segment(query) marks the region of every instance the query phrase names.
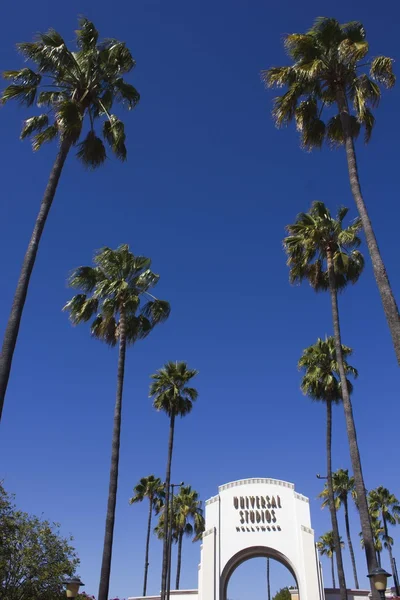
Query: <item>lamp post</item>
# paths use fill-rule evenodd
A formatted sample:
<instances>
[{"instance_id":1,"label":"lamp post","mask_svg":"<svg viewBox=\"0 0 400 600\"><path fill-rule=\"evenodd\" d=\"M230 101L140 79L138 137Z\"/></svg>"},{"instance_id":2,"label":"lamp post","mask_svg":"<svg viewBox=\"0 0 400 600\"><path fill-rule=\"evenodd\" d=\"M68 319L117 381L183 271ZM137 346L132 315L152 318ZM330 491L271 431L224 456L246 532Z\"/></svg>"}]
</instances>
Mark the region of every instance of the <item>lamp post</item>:
<instances>
[{"instance_id":1,"label":"lamp post","mask_svg":"<svg viewBox=\"0 0 400 600\"><path fill-rule=\"evenodd\" d=\"M176 487L181 487L185 484L182 482L178 484L171 483L170 486L171 487L170 504L171 510L169 515L169 525L167 542L168 562L167 580L166 599L170 600L170 590L172 553L172 544L173 522L173 511L174 489ZM169 508L166 509L169 510Z\"/></svg>"},{"instance_id":2,"label":"lamp post","mask_svg":"<svg viewBox=\"0 0 400 600\"><path fill-rule=\"evenodd\" d=\"M62 583L66 585L66 597L72 599L76 598L79 592L80 587L85 585L80 579L79 577L71 577L71 578L64 580Z\"/></svg>"},{"instance_id":3,"label":"lamp post","mask_svg":"<svg viewBox=\"0 0 400 600\"><path fill-rule=\"evenodd\" d=\"M376 590L380 593L381 600L385 600L385 593L387 586L387 581L388 577L391 577L391 574L387 573L383 568L379 567L369 572L368 576L372 581Z\"/></svg>"}]
</instances>

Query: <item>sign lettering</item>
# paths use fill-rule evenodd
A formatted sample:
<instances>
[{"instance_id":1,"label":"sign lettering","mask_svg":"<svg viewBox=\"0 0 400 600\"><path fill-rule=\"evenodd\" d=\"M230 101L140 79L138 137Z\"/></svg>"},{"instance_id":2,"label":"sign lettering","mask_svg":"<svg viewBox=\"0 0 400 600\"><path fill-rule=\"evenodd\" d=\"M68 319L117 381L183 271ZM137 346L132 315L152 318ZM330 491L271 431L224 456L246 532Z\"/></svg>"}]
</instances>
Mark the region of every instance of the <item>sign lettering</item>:
<instances>
[{"instance_id":1,"label":"sign lettering","mask_svg":"<svg viewBox=\"0 0 400 600\"><path fill-rule=\"evenodd\" d=\"M280 496L241 496L233 498L233 504L234 508L238 513L240 526L236 526L236 531L280 531L281 529L278 523L278 512L282 507Z\"/></svg>"}]
</instances>

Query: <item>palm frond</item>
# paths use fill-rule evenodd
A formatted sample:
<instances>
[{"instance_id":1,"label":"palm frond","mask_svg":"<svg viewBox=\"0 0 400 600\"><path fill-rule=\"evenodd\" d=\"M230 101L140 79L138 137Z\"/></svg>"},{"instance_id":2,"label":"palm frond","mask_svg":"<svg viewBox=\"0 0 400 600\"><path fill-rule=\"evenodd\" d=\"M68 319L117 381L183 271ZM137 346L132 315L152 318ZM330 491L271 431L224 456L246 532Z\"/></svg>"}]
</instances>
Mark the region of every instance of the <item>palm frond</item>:
<instances>
[{"instance_id":1,"label":"palm frond","mask_svg":"<svg viewBox=\"0 0 400 600\"><path fill-rule=\"evenodd\" d=\"M127 106L129 110L133 109L138 103L140 99L140 95L136 88L130 84L126 83L122 78L118 77L113 83L115 98L118 101Z\"/></svg>"},{"instance_id":2,"label":"palm frond","mask_svg":"<svg viewBox=\"0 0 400 600\"><path fill-rule=\"evenodd\" d=\"M290 57L297 61L301 60L307 63L319 57L319 51L316 45L313 37L307 34L290 34L285 36L284 41L284 46L287 53Z\"/></svg>"},{"instance_id":3,"label":"palm frond","mask_svg":"<svg viewBox=\"0 0 400 600\"><path fill-rule=\"evenodd\" d=\"M364 141L367 143L370 141L373 129L375 122L375 118L370 109L365 107L362 121L359 117L359 121L361 122L365 129Z\"/></svg>"},{"instance_id":4,"label":"palm frond","mask_svg":"<svg viewBox=\"0 0 400 600\"><path fill-rule=\"evenodd\" d=\"M10 100L15 99L19 101L21 105L31 106L35 101L38 87L41 82L41 75L36 73L28 68L24 68L18 71L7 71L3 72L3 77L7 79L12 79L14 83L4 89L0 102L5 103Z\"/></svg>"},{"instance_id":5,"label":"palm frond","mask_svg":"<svg viewBox=\"0 0 400 600\"><path fill-rule=\"evenodd\" d=\"M307 126L302 129L301 134L301 145L305 150L310 151L315 148L321 148L324 140L325 139L326 129L325 123L320 119L317 118L310 121Z\"/></svg>"},{"instance_id":6,"label":"palm frond","mask_svg":"<svg viewBox=\"0 0 400 600\"><path fill-rule=\"evenodd\" d=\"M328 17L317 17L314 22L312 27L307 34L314 39L314 43L321 45L326 49L330 49L331 46L340 43L343 35L339 22L336 19Z\"/></svg>"},{"instance_id":7,"label":"palm frond","mask_svg":"<svg viewBox=\"0 0 400 600\"><path fill-rule=\"evenodd\" d=\"M339 25L344 37L354 43L358 43L363 41L365 39L366 35L365 29L362 23L358 21L353 21Z\"/></svg>"},{"instance_id":8,"label":"palm frond","mask_svg":"<svg viewBox=\"0 0 400 600\"><path fill-rule=\"evenodd\" d=\"M68 96L66 92L60 91L41 91L38 96L37 104L39 107L44 106L51 106L68 100Z\"/></svg>"},{"instance_id":9,"label":"palm frond","mask_svg":"<svg viewBox=\"0 0 400 600\"><path fill-rule=\"evenodd\" d=\"M98 269L87 266L80 266L72 272L68 280L69 286L73 288L78 288L82 289L85 293L89 293L93 291L97 283L101 280L102 276Z\"/></svg>"},{"instance_id":10,"label":"palm frond","mask_svg":"<svg viewBox=\"0 0 400 600\"><path fill-rule=\"evenodd\" d=\"M379 56L374 58L371 64L370 71L371 77L386 87L390 88L394 86L396 80L395 76L393 72L393 60L389 57L383 56Z\"/></svg>"},{"instance_id":11,"label":"palm frond","mask_svg":"<svg viewBox=\"0 0 400 600\"><path fill-rule=\"evenodd\" d=\"M66 73L73 78L79 77L79 70L76 62L72 54L67 48L61 35L52 28L47 33L38 33L36 42L26 42L17 44L17 48L25 58L34 62L37 64L41 73L53 74L57 77L61 77Z\"/></svg>"},{"instance_id":12,"label":"palm frond","mask_svg":"<svg viewBox=\"0 0 400 600\"><path fill-rule=\"evenodd\" d=\"M41 146L45 143L50 142L57 137L58 133L59 133L57 125L53 124L43 131L35 135L32 140L32 146L34 151L39 150Z\"/></svg>"},{"instance_id":13,"label":"palm frond","mask_svg":"<svg viewBox=\"0 0 400 600\"><path fill-rule=\"evenodd\" d=\"M165 301L156 299L156 300L147 302L143 307L142 312L144 316L148 318L152 325L153 326L159 323L165 322L170 315L171 308L169 303Z\"/></svg>"},{"instance_id":14,"label":"palm frond","mask_svg":"<svg viewBox=\"0 0 400 600\"><path fill-rule=\"evenodd\" d=\"M94 298L87 298L85 294L78 294L71 299L62 309L70 312L70 321L75 325L89 321L97 311L98 307L98 301Z\"/></svg>"},{"instance_id":15,"label":"palm frond","mask_svg":"<svg viewBox=\"0 0 400 600\"><path fill-rule=\"evenodd\" d=\"M122 74L127 73L135 67L136 63L129 50L124 43L114 39L108 39L101 46L101 58L103 67L107 73L112 75L116 73Z\"/></svg>"},{"instance_id":16,"label":"palm frond","mask_svg":"<svg viewBox=\"0 0 400 600\"><path fill-rule=\"evenodd\" d=\"M78 146L77 156L86 167L93 170L103 164L106 159L106 151L102 141L91 129L85 138Z\"/></svg>"},{"instance_id":17,"label":"palm frond","mask_svg":"<svg viewBox=\"0 0 400 600\"><path fill-rule=\"evenodd\" d=\"M99 314L92 323L91 328L91 335L96 338L104 342L113 347L117 344L118 338L118 330L116 322L114 316L106 317L105 315Z\"/></svg>"},{"instance_id":18,"label":"palm frond","mask_svg":"<svg viewBox=\"0 0 400 600\"><path fill-rule=\"evenodd\" d=\"M42 115L29 118L29 119L25 120L20 136L21 139L24 139L29 136L33 133L37 131L41 131L48 126L48 118L47 114L42 114Z\"/></svg>"},{"instance_id":19,"label":"palm frond","mask_svg":"<svg viewBox=\"0 0 400 600\"><path fill-rule=\"evenodd\" d=\"M110 115L110 119L104 122L103 129L103 135L105 139L111 147L115 155L121 160L126 160L127 154L125 143L126 136L125 135L124 124L114 115Z\"/></svg>"},{"instance_id":20,"label":"palm frond","mask_svg":"<svg viewBox=\"0 0 400 600\"><path fill-rule=\"evenodd\" d=\"M286 125L290 123L294 117L298 101L303 93L303 87L295 83L289 89L286 93L273 99L273 104L274 102L272 113L275 123L278 128Z\"/></svg>"},{"instance_id":21,"label":"palm frond","mask_svg":"<svg viewBox=\"0 0 400 600\"><path fill-rule=\"evenodd\" d=\"M58 127L61 134L64 138L67 138L74 143L78 140L81 133L83 120L81 111L76 103L70 100L59 102L57 105L55 114Z\"/></svg>"},{"instance_id":22,"label":"palm frond","mask_svg":"<svg viewBox=\"0 0 400 600\"><path fill-rule=\"evenodd\" d=\"M79 20L79 24L80 28L75 32L76 34L77 46L81 49L79 50L87 51L95 49L98 39L99 35L97 30L92 22L85 17L81 17Z\"/></svg>"},{"instance_id":23,"label":"palm frond","mask_svg":"<svg viewBox=\"0 0 400 600\"><path fill-rule=\"evenodd\" d=\"M326 135L331 147L339 147L345 143L345 139L341 120L340 115L335 115L329 120L327 124ZM353 139L357 139L360 132L360 123L358 119L353 115L349 115L350 125L351 132Z\"/></svg>"},{"instance_id":24,"label":"palm frond","mask_svg":"<svg viewBox=\"0 0 400 600\"><path fill-rule=\"evenodd\" d=\"M275 87L279 88L287 85L288 86L292 85L296 79L296 73L292 67L273 67L266 70L261 70L261 79L266 86L267 87Z\"/></svg>"},{"instance_id":25,"label":"palm frond","mask_svg":"<svg viewBox=\"0 0 400 600\"><path fill-rule=\"evenodd\" d=\"M355 42L348 38L345 38L338 46L338 54L341 61L347 64L355 64L363 58L368 54L369 48L368 42L364 40Z\"/></svg>"}]
</instances>

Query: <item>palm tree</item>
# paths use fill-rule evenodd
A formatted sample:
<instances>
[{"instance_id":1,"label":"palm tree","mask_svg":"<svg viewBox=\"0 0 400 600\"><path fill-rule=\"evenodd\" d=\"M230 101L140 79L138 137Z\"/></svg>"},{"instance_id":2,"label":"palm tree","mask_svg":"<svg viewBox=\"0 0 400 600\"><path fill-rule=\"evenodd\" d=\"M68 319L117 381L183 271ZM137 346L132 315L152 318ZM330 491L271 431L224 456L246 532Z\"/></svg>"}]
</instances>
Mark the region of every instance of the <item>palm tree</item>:
<instances>
[{"instance_id":1,"label":"palm tree","mask_svg":"<svg viewBox=\"0 0 400 600\"><path fill-rule=\"evenodd\" d=\"M327 462L327 477L328 505L330 509L333 537L335 542L337 567L341 597L345 600L347 596L347 590L341 550L339 542L340 538L337 517L334 500L334 491L332 477L332 404L341 402L342 396L341 384L338 372L338 365L336 355L335 342L333 336L324 340L320 339L313 345L305 349L297 366L305 372L301 382L301 391L313 400L325 402L327 411L327 435L326 440ZM345 373L357 377L358 373L355 368L349 365L345 359L353 352L350 348L342 345L342 353L344 360ZM347 388L351 393L352 387L351 382L347 379Z\"/></svg>"},{"instance_id":2,"label":"palm tree","mask_svg":"<svg viewBox=\"0 0 400 600\"><path fill-rule=\"evenodd\" d=\"M322 202L314 202L309 212L299 214L295 223L287 227L289 234L284 243L288 257L287 263L290 268L290 280L293 284L307 279L316 292L330 290L335 346L350 452L353 473L355 480L355 485L369 573L377 566L367 500L350 395L347 385L341 339L338 303L338 291L342 290L350 283L356 283L363 269L364 260L357 248L360 244L358 233L362 226L359 218L343 229L343 221L349 209L340 207L335 220ZM375 589L371 592L376 599L377 593Z\"/></svg>"},{"instance_id":3,"label":"palm tree","mask_svg":"<svg viewBox=\"0 0 400 600\"><path fill-rule=\"evenodd\" d=\"M146 541L145 558L144 578L143 589L143 596L146 596L147 588L147 581L149 562L149 550L151 530L151 525L153 510L157 515L163 504L163 500L165 496L164 486L160 479L161 478L155 478L154 474L141 479L134 489L134 495L130 498L129 503L130 504L141 502L146 498L149 500L149 509L147 535Z\"/></svg>"},{"instance_id":4,"label":"palm tree","mask_svg":"<svg viewBox=\"0 0 400 600\"><path fill-rule=\"evenodd\" d=\"M348 504L348 499L349 493L354 499L355 495L355 486L354 477L349 477L348 470L339 469L332 474L333 491L335 500L335 509L338 510L343 505L344 509L345 525L348 545L352 563L355 584L355 588L359 589L356 565L353 547L351 537L349 521ZM323 507L329 506L329 494L328 487L326 484L323 491L318 496L324 499L322 506Z\"/></svg>"},{"instance_id":5,"label":"palm tree","mask_svg":"<svg viewBox=\"0 0 400 600\"><path fill-rule=\"evenodd\" d=\"M396 573L396 569L392 553L392 547L393 541L388 532L388 524L393 525L400 523L400 504L396 496L387 489L382 486L380 486L369 492L368 497L371 513L376 518L381 517L384 531L383 536L384 542L389 554L390 562L396 588L396 595L400 596L399 584L395 575Z\"/></svg>"},{"instance_id":6,"label":"palm tree","mask_svg":"<svg viewBox=\"0 0 400 600\"><path fill-rule=\"evenodd\" d=\"M131 253L128 245L122 245L116 250L105 247L96 252L94 258L95 267L85 266L78 267L72 274L69 280L70 287L81 289L82 293L77 294L65 305L64 310L69 311L71 320L74 325L94 319L91 326L91 334L111 346L119 345L117 384L112 441L111 463L105 533L98 600L108 600L117 489L123 390L126 350L127 346L147 337L156 325L168 318L170 311L169 303L157 299L148 292L157 284L159 277L150 270L151 259L141 256L136 256ZM145 302L141 304L144 296Z\"/></svg>"},{"instance_id":7,"label":"palm tree","mask_svg":"<svg viewBox=\"0 0 400 600\"><path fill-rule=\"evenodd\" d=\"M182 554L182 545L184 535L191 536L194 534L193 542L197 541L201 539L204 529L205 522L198 493L189 486L182 486L179 494L174 497L173 508L174 518L178 542L177 572L176 575L176 585L175 589L179 590L181 566Z\"/></svg>"},{"instance_id":8,"label":"palm tree","mask_svg":"<svg viewBox=\"0 0 400 600\"><path fill-rule=\"evenodd\" d=\"M35 71L25 66L19 70L7 71L2 75L13 82L2 92L1 103L16 99L21 104L30 107L35 104L46 111L42 114L28 118L24 123L21 134L22 139L33 135L33 149L38 150L44 143L59 138L58 152L50 174L33 231L23 262L4 338L0 363L0 420L21 320L30 281L42 235L68 153L73 145L78 148L77 156L85 166L93 169L101 165L106 159L106 151L102 140L96 134L94 126L97 120L103 119L103 137L113 152L121 161L126 159L124 123L111 112L114 102L120 102L131 110L139 102L139 95L135 88L124 81L123 76L134 68L135 61L124 43L114 39L98 42L98 33L92 22L82 17L76 36L76 51L69 50L60 34L53 30L38 35L36 41L20 43L16 46L24 58L35 65ZM83 133L85 121L89 129Z\"/></svg>"},{"instance_id":9,"label":"palm tree","mask_svg":"<svg viewBox=\"0 0 400 600\"><path fill-rule=\"evenodd\" d=\"M188 386L189 381L198 374L197 370L189 369L185 362L168 362L159 370L151 376L152 382L150 388L150 397L154 398L153 405L156 410L165 412L168 416L170 420L170 427L165 485L165 507L164 511L166 516L164 520L162 576L161 585L161 600L165 600L166 594L168 563L168 545L167 534L168 530L169 498L169 491L171 480L171 468L174 438L175 420L177 416L183 417L190 413L193 406L193 402L198 398L198 393L196 389Z\"/></svg>"},{"instance_id":10,"label":"palm tree","mask_svg":"<svg viewBox=\"0 0 400 600\"><path fill-rule=\"evenodd\" d=\"M331 559L331 569L333 588L336 589L334 566L333 556L336 551L336 545L334 541L333 531L329 531L322 536L321 535L316 545L322 557L324 555ZM340 548L344 548L344 543L340 537Z\"/></svg>"},{"instance_id":11,"label":"palm tree","mask_svg":"<svg viewBox=\"0 0 400 600\"><path fill-rule=\"evenodd\" d=\"M267 600L271 600L271 596L270 579L270 559L268 556L267 561Z\"/></svg>"},{"instance_id":12,"label":"palm tree","mask_svg":"<svg viewBox=\"0 0 400 600\"><path fill-rule=\"evenodd\" d=\"M362 222L377 284L379 289L385 314L391 333L397 359L400 365L400 319L398 309L362 194L357 166L354 142L363 126L365 130L365 142L369 141L375 120L371 109L378 105L381 94L379 84L391 89L396 81L392 71L392 58L382 56L367 58L369 48L363 24L355 21L343 24L332 18L319 17L307 34L286 34L284 44L289 57L294 61L291 66L273 67L262 72L262 78L268 87L287 87L286 93L275 98L273 112L274 121L279 128L294 120L301 137L301 145L308 150L321 146L326 139L331 146L345 145L351 190ZM327 123L321 119L324 108L336 107L337 113L333 112Z\"/></svg>"},{"instance_id":13,"label":"palm tree","mask_svg":"<svg viewBox=\"0 0 400 600\"><path fill-rule=\"evenodd\" d=\"M377 558L377 565L381 566L382 539L382 535L384 534L384 529L380 520L372 514L370 516L374 540L374 547L376 552ZM362 532L359 533L360 537L361 547L364 548L364 541L362 536ZM392 545L394 539L390 538ZM385 546L386 548L386 541Z\"/></svg>"}]
</instances>

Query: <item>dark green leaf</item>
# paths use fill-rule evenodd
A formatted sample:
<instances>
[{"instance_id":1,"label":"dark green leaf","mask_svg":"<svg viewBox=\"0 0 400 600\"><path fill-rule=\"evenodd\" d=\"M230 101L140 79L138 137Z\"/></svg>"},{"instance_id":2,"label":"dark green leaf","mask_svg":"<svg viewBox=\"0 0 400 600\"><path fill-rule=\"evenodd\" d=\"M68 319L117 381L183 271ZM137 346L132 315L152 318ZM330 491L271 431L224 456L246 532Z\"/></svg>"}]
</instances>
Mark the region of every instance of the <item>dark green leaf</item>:
<instances>
[{"instance_id":1,"label":"dark green leaf","mask_svg":"<svg viewBox=\"0 0 400 600\"><path fill-rule=\"evenodd\" d=\"M84 165L93 170L103 164L106 158L106 153L104 145L101 139L97 137L93 131L89 131L86 137L78 146L79 149L77 155Z\"/></svg>"},{"instance_id":2,"label":"dark green leaf","mask_svg":"<svg viewBox=\"0 0 400 600\"><path fill-rule=\"evenodd\" d=\"M42 114L42 115L29 118L29 119L25 120L22 131L21 130L20 138L23 139L35 132L40 131L48 126L48 118L47 114Z\"/></svg>"}]
</instances>

